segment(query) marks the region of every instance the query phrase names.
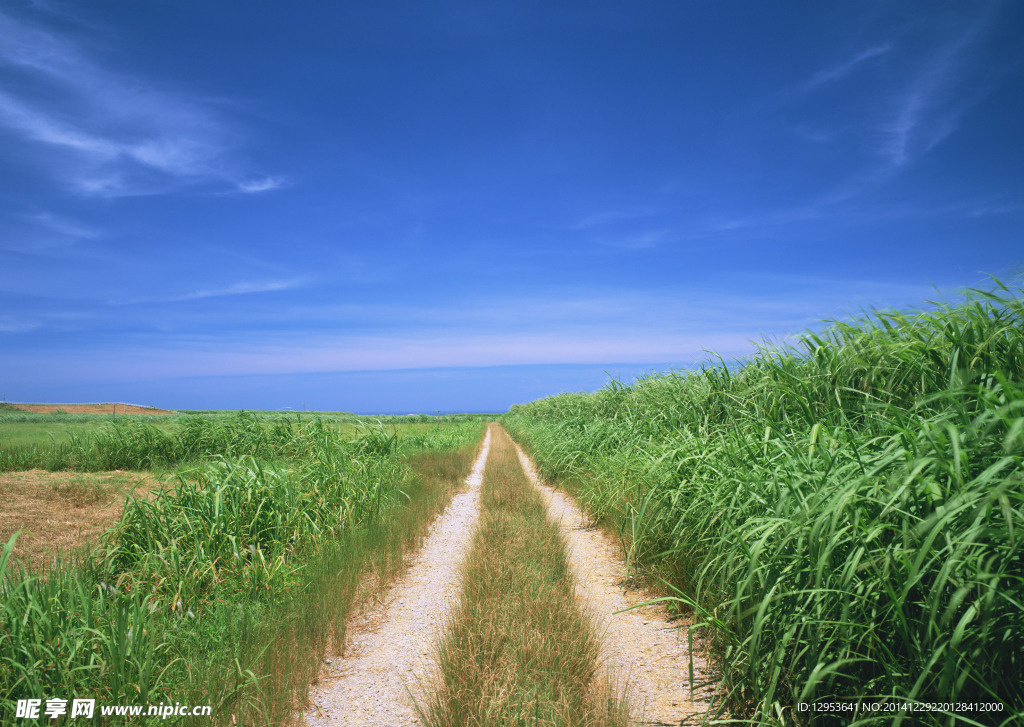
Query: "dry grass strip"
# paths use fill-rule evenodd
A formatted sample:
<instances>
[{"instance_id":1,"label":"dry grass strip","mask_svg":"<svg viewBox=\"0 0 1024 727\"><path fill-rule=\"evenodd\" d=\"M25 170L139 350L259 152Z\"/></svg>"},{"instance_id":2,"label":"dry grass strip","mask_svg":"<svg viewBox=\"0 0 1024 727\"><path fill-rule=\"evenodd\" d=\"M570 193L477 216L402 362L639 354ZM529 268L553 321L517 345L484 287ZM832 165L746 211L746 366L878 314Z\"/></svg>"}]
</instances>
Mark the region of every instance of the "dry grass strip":
<instances>
[{"instance_id":1,"label":"dry grass strip","mask_svg":"<svg viewBox=\"0 0 1024 727\"><path fill-rule=\"evenodd\" d=\"M96 542L100 535L120 518L127 495L143 497L162 486L160 481L150 473L123 472L79 473L31 470L19 472L0 473L0 543L5 543L17 531L22 531L13 550L13 558L33 567L53 566L54 560L65 561Z\"/></svg>"}]
</instances>

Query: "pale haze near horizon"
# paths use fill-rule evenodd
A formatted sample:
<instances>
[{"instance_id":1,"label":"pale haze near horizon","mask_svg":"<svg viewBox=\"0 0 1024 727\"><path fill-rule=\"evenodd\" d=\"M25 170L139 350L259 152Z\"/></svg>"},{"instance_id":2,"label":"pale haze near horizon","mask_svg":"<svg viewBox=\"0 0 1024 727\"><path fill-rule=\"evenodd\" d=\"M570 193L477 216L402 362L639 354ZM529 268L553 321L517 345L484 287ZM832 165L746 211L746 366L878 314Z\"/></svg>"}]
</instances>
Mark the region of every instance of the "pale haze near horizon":
<instances>
[{"instance_id":1,"label":"pale haze near horizon","mask_svg":"<svg viewBox=\"0 0 1024 727\"><path fill-rule=\"evenodd\" d=\"M293 8L274 3L0 3L0 388L11 401L124 401L176 408L329 409L362 412L493 411L559 391L593 390L609 380L692 366L711 354L740 361L763 339L782 341L806 328L875 308L916 306L1020 271L1024 194L1023 6L1013 3L861 3L845 6L564 3L447 3Z\"/></svg>"}]
</instances>

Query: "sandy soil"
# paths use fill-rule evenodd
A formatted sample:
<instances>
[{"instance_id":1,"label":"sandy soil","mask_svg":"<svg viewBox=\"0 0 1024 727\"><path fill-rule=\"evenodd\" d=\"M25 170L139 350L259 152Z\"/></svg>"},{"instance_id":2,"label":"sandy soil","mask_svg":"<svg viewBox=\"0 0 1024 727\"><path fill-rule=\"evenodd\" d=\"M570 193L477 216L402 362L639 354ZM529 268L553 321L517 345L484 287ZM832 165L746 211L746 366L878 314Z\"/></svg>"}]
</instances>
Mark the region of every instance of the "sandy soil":
<instances>
[{"instance_id":1,"label":"sandy soil","mask_svg":"<svg viewBox=\"0 0 1024 727\"><path fill-rule=\"evenodd\" d=\"M173 414L174 412L157 408L117 403L93 403L91 404L10 404L13 408L21 411L39 413L51 413L62 410L70 414L130 414L134 415L143 414Z\"/></svg>"},{"instance_id":2,"label":"sandy soil","mask_svg":"<svg viewBox=\"0 0 1024 727\"><path fill-rule=\"evenodd\" d=\"M520 460L528 477L544 496L551 517L559 522L568 545L570 562L576 576L580 595L598 623L603 634L603 658L613 685L625 685L636 723L648 725L696 724L706 710L711 691L711 686L695 687L692 700L690 690L686 623L679 620L670 622L668 612L659 604L617 613L655 597L641 590L627 590L628 577L620 547L597 528L588 527L588 520L568 496L542 483L532 462L517 445ZM705 662L695 652L694 659L695 686L707 684Z\"/></svg>"},{"instance_id":3,"label":"sandy soil","mask_svg":"<svg viewBox=\"0 0 1024 727\"><path fill-rule=\"evenodd\" d=\"M134 492L136 496L152 492L162 485L152 474L128 472L83 473L30 471L0 473L0 545L5 544L15 531L23 530L15 544L14 557L37 566L51 564L54 557L64 559L86 544L94 541L120 518L127 493Z\"/></svg>"},{"instance_id":4,"label":"sandy soil","mask_svg":"<svg viewBox=\"0 0 1024 727\"><path fill-rule=\"evenodd\" d=\"M435 521L420 551L413 557L406 574L390 588L382 605L357 615L347 630L344 657L332 657L322 666L320 679L310 692L311 708L303 717L310 727L344 726L351 727L397 727L421 724L415 714L410 693L418 692L435 669L433 661L438 640L460 591L459 567L470 545L480 511L480 488L491 438L488 432L467 481L468 489L455 495L443 513Z\"/></svg>"}]
</instances>

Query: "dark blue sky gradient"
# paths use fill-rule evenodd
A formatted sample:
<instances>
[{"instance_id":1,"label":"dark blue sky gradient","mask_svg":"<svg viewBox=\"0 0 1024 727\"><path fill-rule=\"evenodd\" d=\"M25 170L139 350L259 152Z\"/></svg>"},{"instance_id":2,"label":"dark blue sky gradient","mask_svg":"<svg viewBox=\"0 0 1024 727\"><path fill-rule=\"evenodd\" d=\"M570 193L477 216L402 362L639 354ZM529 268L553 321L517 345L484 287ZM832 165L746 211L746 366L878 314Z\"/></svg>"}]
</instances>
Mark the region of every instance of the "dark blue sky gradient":
<instances>
[{"instance_id":1,"label":"dark blue sky gradient","mask_svg":"<svg viewBox=\"0 0 1024 727\"><path fill-rule=\"evenodd\" d=\"M865 308L912 305L1021 271L1024 221L1024 5L1017 3L575 3L350 3L0 2L0 384L10 401L128 400L180 408L328 408L367 412L494 410L550 393L599 387L610 370L624 376L702 361L710 351L741 358L763 337L776 339Z\"/></svg>"}]
</instances>

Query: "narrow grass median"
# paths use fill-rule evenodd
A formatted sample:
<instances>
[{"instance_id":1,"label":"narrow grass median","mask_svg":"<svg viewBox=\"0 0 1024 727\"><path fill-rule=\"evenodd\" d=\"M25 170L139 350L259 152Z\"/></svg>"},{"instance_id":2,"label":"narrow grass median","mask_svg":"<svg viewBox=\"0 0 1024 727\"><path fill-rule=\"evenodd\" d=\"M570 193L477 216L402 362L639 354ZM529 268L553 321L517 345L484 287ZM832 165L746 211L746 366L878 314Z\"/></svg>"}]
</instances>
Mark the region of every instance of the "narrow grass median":
<instances>
[{"instance_id":1,"label":"narrow grass median","mask_svg":"<svg viewBox=\"0 0 1024 727\"><path fill-rule=\"evenodd\" d=\"M626 725L626 707L609 691L599 669L599 638L576 596L564 544L556 524L547 520L545 506L523 472L510 438L501 427L493 424L491 449L485 472L482 497L483 511L472 549L463 568L463 593L450 630L439 646L440 685L424 706L424 722L431 727L482 725Z\"/></svg>"}]
</instances>

